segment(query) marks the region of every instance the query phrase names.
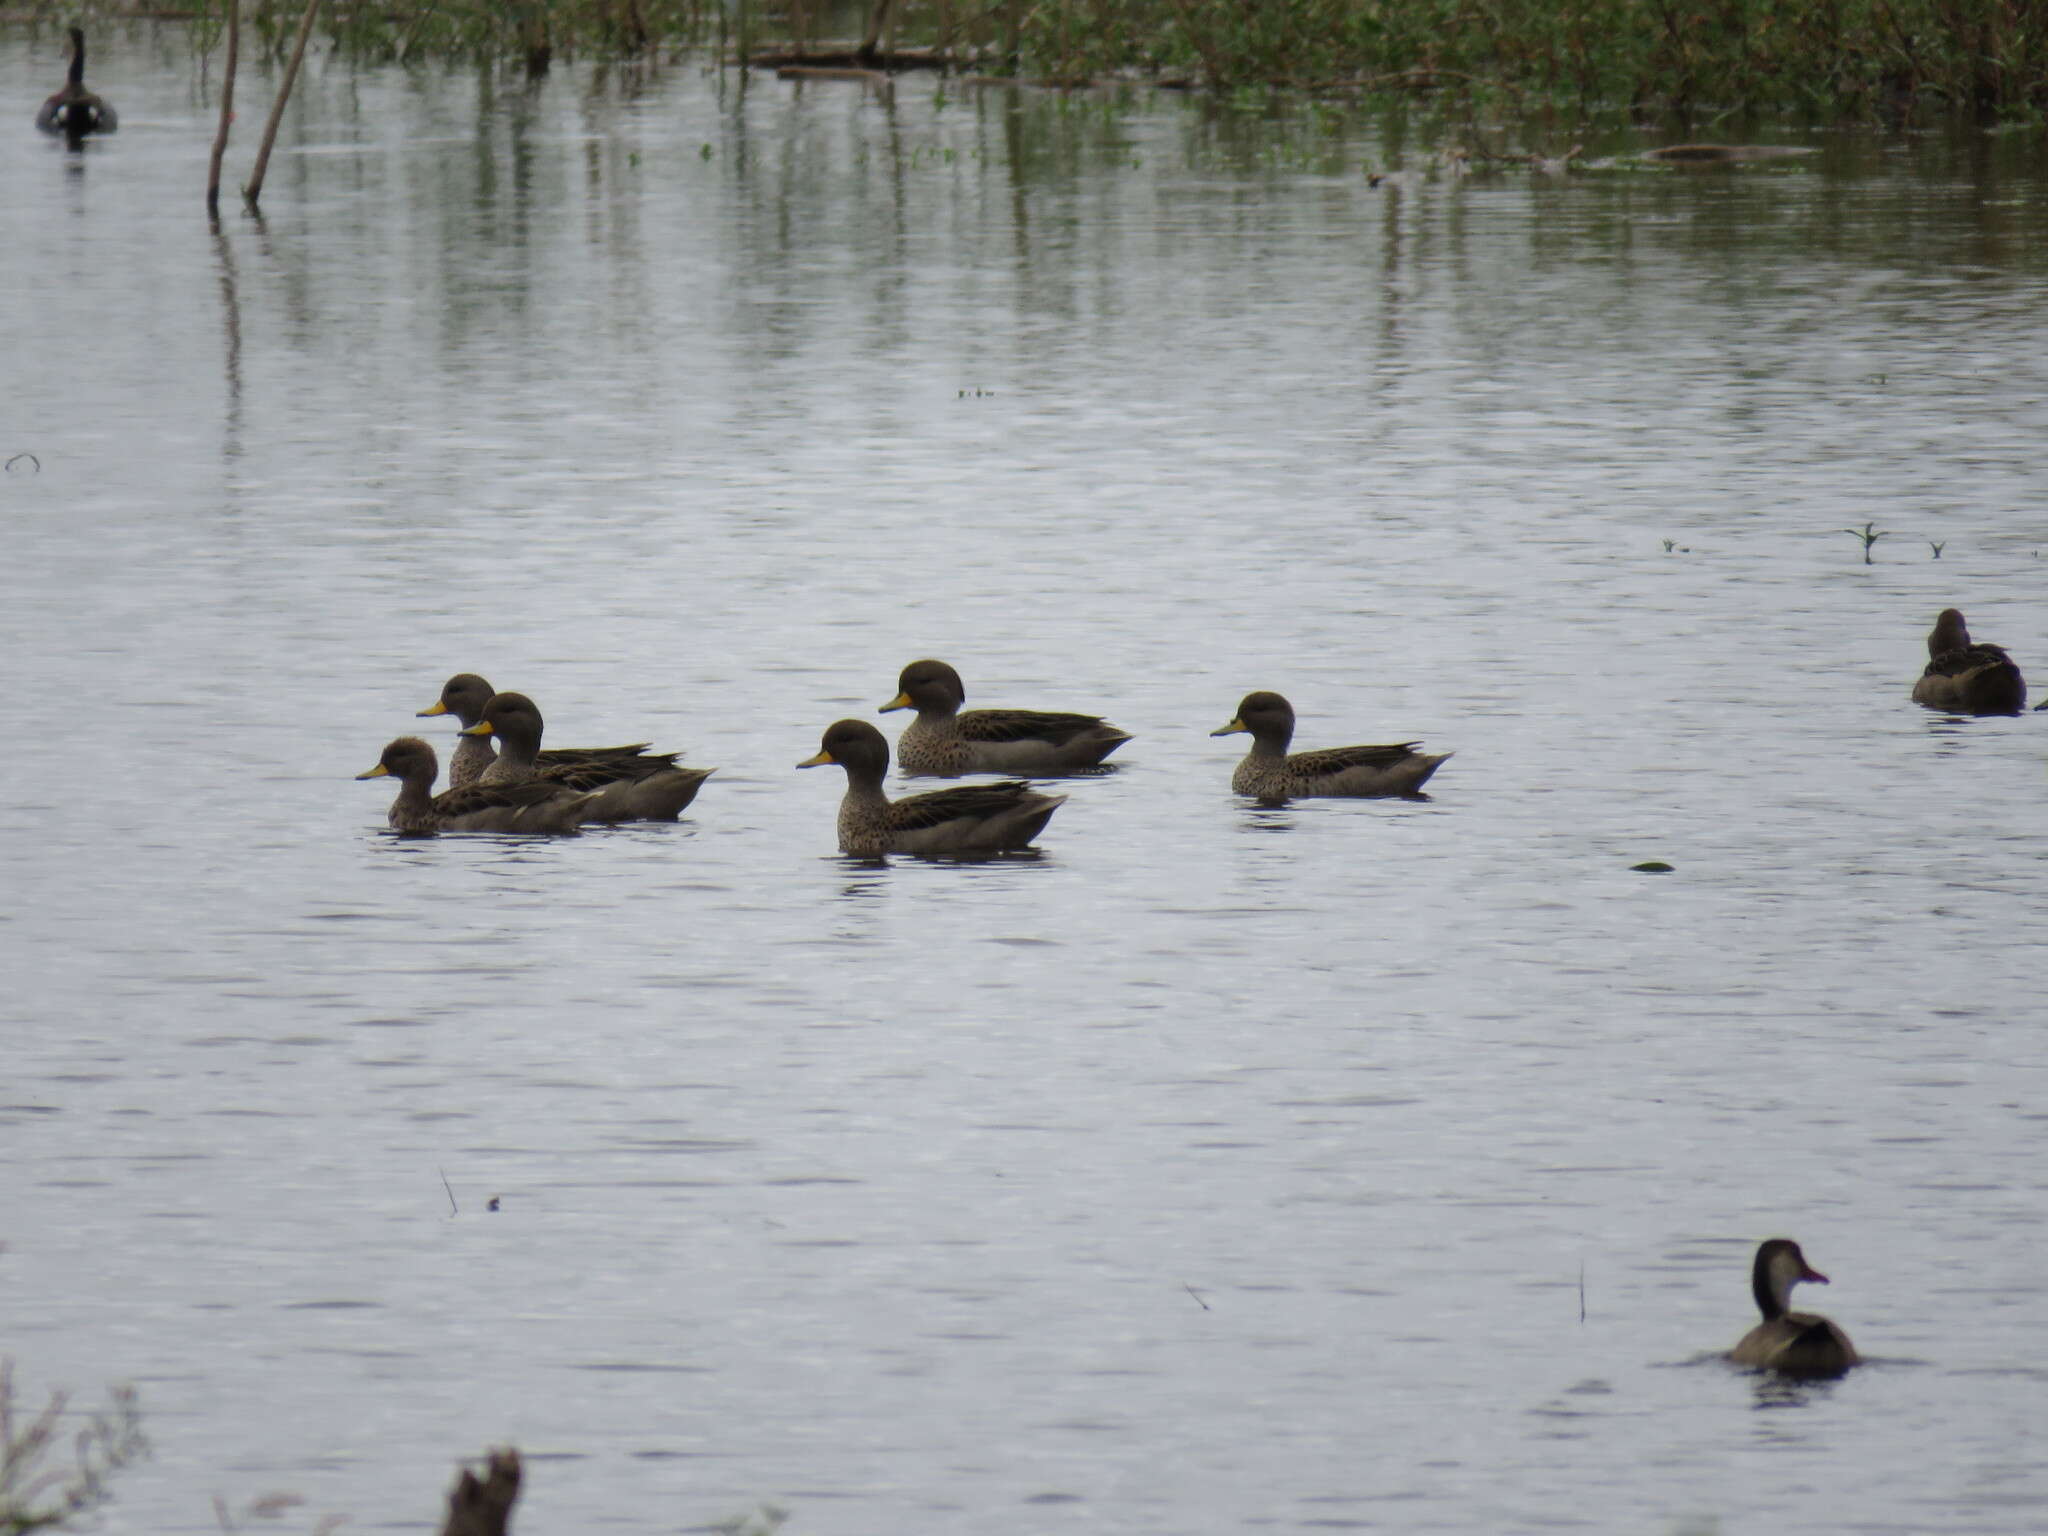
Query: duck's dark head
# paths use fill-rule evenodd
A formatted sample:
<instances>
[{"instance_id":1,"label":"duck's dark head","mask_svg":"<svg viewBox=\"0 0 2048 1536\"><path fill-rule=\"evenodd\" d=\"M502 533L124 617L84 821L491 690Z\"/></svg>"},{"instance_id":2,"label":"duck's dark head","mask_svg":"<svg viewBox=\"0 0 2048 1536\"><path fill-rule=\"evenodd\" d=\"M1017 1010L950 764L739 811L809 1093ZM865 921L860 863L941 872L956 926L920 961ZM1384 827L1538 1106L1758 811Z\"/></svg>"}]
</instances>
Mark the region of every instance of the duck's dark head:
<instances>
[{"instance_id":1,"label":"duck's dark head","mask_svg":"<svg viewBox=\"0 0 2048 1536\"><path fill-rule=\"evenodd\" d=\"M355 776L359 781L389 776L410 782L423 781L430 786L438 772L438 759L431 745L418 737L402 737L394 740L384 749L376 767Z\"/></svg>"},{"instance_id":2,"label":"duck's dark head","mask_svg":"<svg viewBox=\"0 0 2048 1536\"><path fill-rule=\"evenodd\" d=\"M521 693L507 692L494 695L485 703L477 724L466 727L457 734L468 736L496 736L511 746L532 750L537 748L544 730L544 723L540 712L531 699Z\"/></svg>"},{"instance_id":3,"label":"duck's dark head","mask_svg":"<svg viewBox=\"0 0 2048 1536\"><path fill-rule=\"evenodd\" d=\"M915 707L920 713L931 712L950 713L958 710L965 701L964 685L955 669L941 661L926 658L906 666L899 675L899 692L892 700L880 707L880 713Z\"/></svg>"},{"instance_id":4,"label":"duck's dark head","mask_svg":"<svg viewBox=\"0 0 2048 1536\"><path fill-rule=\"evenodd\" d=\"M888 769L890 750L886 738L871 724L863 720L845 719L835 723L823 733L820 752L796 765L801 768L838 764L847 769L850 777L880 779Z\"/></svg>"},{"instance_id":5,"label":"duck's dark head","mask_svg":"<svg viewBox=\"0 0 2048 1536\"><path fill-rule=\"evenodd\" d=\"M1244 696L1232 721L1210 734L1217 736L1247 732L1261 743L1276 741L1283 746L1291 739L1295 726L1295 717L1291 704L1283 696L1267 691L1258 691Z\"/></svg>"},{"instance_id":6,"label":"duck's dark head","mask_svg":"<svg viewBox=\"0 0 2048 1536\"><path fill-rule=\"evenodd\" d=\"M1929 637L1930 656L1939 656L1950 651L1967 649L1971 643L1964 617L1959 610L1951 608L1941 612Z\"/></svg>"},{"instance_id":7,"label":"duck's dark head","mask_svg":"<svg viewBox=\"0 0 2048 1536\"><path fill-rule=\"evenodd\" d=\"M1800 1282L1828 1284L1828 1277L1808 1266L1797 1241L1775 1237L1761 1244L1754 1259L1752 1279L1753 1291L1758 1307L1767 1321L1783 1315L1789 1310L1790 1291Z\"/></svg>"},{"instance_id":8,"label":"duck's dark head","mask_svg":"<svg viewBox=\"0 0 2048 1536\"><path fill-rule=\"evenodd\" d=\"M434 717L452 714L466 727L473 726L481 719L485 707L494 695L491 685L478 675L465 673L452 676L444 685L435 704L418 712L418 717Z\"/></svg>"}]
</instances>

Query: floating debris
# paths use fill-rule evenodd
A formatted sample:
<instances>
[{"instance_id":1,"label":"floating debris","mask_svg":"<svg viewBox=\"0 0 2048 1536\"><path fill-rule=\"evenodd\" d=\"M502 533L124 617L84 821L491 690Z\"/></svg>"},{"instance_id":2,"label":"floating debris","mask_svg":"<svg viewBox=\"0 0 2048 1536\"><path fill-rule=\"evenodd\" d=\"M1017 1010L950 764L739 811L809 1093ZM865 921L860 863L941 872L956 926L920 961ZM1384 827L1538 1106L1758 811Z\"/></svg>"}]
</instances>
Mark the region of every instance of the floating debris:
<instances>
[{"instance_id":1,"label":"floating debris","mask_svg":"<svg viewBox=\"0 0 2048 1536\"><path fill-rule=\"evenodd\" d=\"M1861 529L1851 527L1838 530L1859 538L1863 542L1864 560L1865 565L1872 564L1871 549L1877 540L1889 535L1886 531L1874 530L1874 522L1866 522Z\"/></svg>"}]
</instances>

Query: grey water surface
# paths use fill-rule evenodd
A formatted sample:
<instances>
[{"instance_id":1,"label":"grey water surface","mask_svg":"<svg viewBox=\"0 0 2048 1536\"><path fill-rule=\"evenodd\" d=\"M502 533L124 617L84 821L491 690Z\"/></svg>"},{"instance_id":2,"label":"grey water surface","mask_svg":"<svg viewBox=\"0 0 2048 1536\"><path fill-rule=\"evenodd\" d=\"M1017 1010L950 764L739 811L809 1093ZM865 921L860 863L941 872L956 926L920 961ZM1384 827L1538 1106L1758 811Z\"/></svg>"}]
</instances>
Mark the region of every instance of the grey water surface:
<instances>
[{"instance_id":1,"label":"grey water surface","mask_svg":"<svg viewBox=\"0 0 2048 1536\"><path fill-rule=\"evenodd\" d=\"M2048 1520L2042 921L2048 717L1954 721L1907 703L1935 612L1952 604L2048 684L2048 170L2039 133L1774 133L1813 155L1708 175L1630 169L1621 133L1570 178L1443 173L1441 125L1118 96L567 66L539 85L477 71L311 65L256 220L200 210L211 109L181 31L135 29L96 48L91 82L121 109L120 135L69 154L28 127L64 60L50 32L0 42L8 200L0 601L12 791L1 799L0 1343L24 1400L135 1382L155 1456L117 1478L106 1532L248 1529L431 1529L457 1459L509 1442L529 1460L522 1533L695 1531L772 1506L811 1532L2038 1532ZM1074 781L1036 856L966 865L834 856L838 771L793 772L834 718L873 714L922 655L953 661L977 704L1098 710L1135 735L1111 775ZM386 786L351 781L402 733L457 669L535 696L559 745L649 739L719 771L681 822L546 840L390 837ZM1239 803L1220 726L1255 687L1291 696L1305 746L1411 739L1454 753L1421 801ZM1749 1326L1753 1245L1783 1232L1835 1283L1805 1292L1872 1360L1842 1382L1784 1390L1712 1360ZM244 177L271 81L247 76L229 178ZM238 1512L279 1492L306 1501L271 1523Z\"/></svg>"}]
</instances>

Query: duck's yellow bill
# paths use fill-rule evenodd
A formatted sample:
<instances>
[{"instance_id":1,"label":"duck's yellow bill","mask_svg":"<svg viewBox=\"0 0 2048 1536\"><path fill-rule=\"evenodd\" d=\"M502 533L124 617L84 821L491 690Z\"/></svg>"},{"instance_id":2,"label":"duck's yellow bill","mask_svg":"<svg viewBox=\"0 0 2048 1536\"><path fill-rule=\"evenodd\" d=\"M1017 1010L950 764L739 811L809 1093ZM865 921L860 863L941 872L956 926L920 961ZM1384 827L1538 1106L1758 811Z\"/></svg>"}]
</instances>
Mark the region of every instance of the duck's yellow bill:
<instances>
[{"instance_id":1,"label":"duck's yellow bill","mask_svg":"<svg viewBox=\"0 0 2048 1536\"><path fill-rule=\"evenodd\" d=\"M817 754L794 765L800 769L833 764L837 761L828 751L820 750Z\"/></svg>"},{"instance_id":2,"label":"duck's yellow bill","mask_svg":"<svg viewBox=\"0 0 2048 1536\"><path fill-rule=\"evenodd\" d=\"M890 701L879 707L879 712L888 712L913 707L913 702L906 692L901 692Z\"/></svg>"},{"instance_id":3,"label":"duck's yellow bill","mask_svg":"<svg viewBox=\"0 0 2048 1536\"><path fill-rule=\"evenodd\" d=\"M480 721L478 724L460 729L457 734L462 736L473 737L487 737L493 734L492 727L488 721Z\"/></svg>"},{"instance_id":4,"label":"duck's yellow bill","mask_svg":"<svg viewBox=\"0 0 2048 1536\"><path fill-rule=\"evenodd\" d=\"M429 708L416 712L416 717L435 717L451 713L445 703L438 701Z\"/></svg>"},{"instance_id":5,"label":"duck's yellow bill","mask_svg":"<svg viewBox=\"0 0 2048 1536\"><path fill-rule=\"evenodd\" d=\"M366 780L389 775L389 770L381 763L368 771L354 776L359 780Z\"/></svg>"},{"instance_id":6,"label":"duck's yellow bill","mask_svg":"<svg viewBox=\"0 0 2048 1536\"><path fill-rule=\"evenodd\" d=\"M1245 733L1249 730L1240 719L1235 718L1226 725L1210 733L1212 737L1222 736L1239 733Z\"/></svg>"}]
</instances>

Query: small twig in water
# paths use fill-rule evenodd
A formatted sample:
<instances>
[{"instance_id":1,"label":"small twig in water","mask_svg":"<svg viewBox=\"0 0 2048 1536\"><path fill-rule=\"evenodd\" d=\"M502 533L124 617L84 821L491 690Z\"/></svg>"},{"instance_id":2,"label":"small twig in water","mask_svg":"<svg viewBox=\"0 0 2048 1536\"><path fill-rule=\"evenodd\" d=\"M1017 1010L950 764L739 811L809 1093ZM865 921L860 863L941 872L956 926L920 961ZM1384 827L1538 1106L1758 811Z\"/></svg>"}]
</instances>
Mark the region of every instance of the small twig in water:
<instances>
[{"instance_id":1,"label":"small twig in water","mask_svg":"<svg viewBox=\"0 0 2048 1536\"><path fill-rule=\"evenodd\" d=\"M1874 531L1874 522L1867 522L1861 529L1853 528L1846 528L1838 530L1859 538L1863 542L1864 564L1872 564L1871 548L1877 540L1888 535L1886 531Z\"/></svg>"},{"instance_id":2,"label":"small twig in water","mask_svg":"<svg viewBox=\"0 0 2048 1536\"><path fill-rule=\"evenodd\" d=\"M227 49L221 88L217 126L210 154L206 201L209 218L217 222L220 179L223 159L233 116L233 102L239 50L239 20L240 0L227 0Z\"/></svg>"},{"instance_id":3,"label":"small twig in water","mask_svg":"<svg viewBox=\"0 0 2048 1536\"><path fill-rule=\"evenodd\" d=\"M5 462L6 471L12 473L16 464L23 459L27 460L36 472L40 472L40 463L38 458L32 453L24 451L9 457Z\"/></svg>"},{"instance_id":4,"label":"small twig in water","mask_svg":"<svg viewBox=\"0 0 2048 1536\"><path fill-rule=\"evenodd\" d=\"M1582 1325L1586 1322L1585 1283L1584 1262L1582 1261L1580 1268L1578 1282L1579 1320Z\"/></svg>"},{"instance_id":5,"label":"small twig in water","mask_svg":"<svg viewBox=\"0 0 2048 1536\"><path fill-rule=\"evenodd\" d=\"M1205 1311L1212 1310L1206 1302L1190 1283L1184 1282L1184 1288L1192 1298L1196 1300L1199 1306Z\"/></svg>"},{"instance_id":6,"label":"small twig in water","mask_svg":"<svg viewBox=\"0 0 2048 1536\"><path fill-rule=\"evenodd\" d=\"M263 133L249 183L243 189L245 205L252 213L257 210L273 146L285 108L301 66L321 0L310 0L301 18L294 45Z\"/></svg>"},{"instance_id":7,"label":"small twig in water","mask_svg":"<svg viewBox=\"0 0 2048 1536\"><path fill-rule=\"evenodd\" d=\"M70 1436L75 1466L68 1472L46 1466L64 1443L66 1394L54 1392L44 1409L23 1420L16 1417L11 1361L0 1357L0 1532L21 1533L65 1527L108 1500L111 1474L149 1453L132 1387L112 1388L110 1408L87 1415L84 1426Z\"/></svg>"},{"instance_id":8,"label":"small twig in water","mask_svg":"<svg viewBox=\"0 0 2048 1536\"><path fill-rule=\"evenodd\" d=\"M457 1203L445 1174L445 1171L437 1167L437 1172L439 1173L451 1205L451 1216L459 1215L459 1209Z\"/></svg>"},{"instance_id":9,"label":"small twig in water","mask_svg":"<svg viewBox=\"0 0 2048 1536\"><path fill-rule=\"evenodd\" d=\"M1932 558L1937 560L1941 558L1946 541L1935 541L1929 540L1930 547L1932 551Z\"/></svg>"},{"instance_id":10,"label":"small twig in water","mask_svg":"<svg viewBox=\"0 0 2048 1536\"><path fill-rule=\"evenodd\" d=\"M68 1473L45 1466L45 1457L62 1444L64 1393L53 1393L44 1408L24 1423L14 1415L14 1365L0 1357L0 1532L28 1532L68 1526L109 1499L109 1482L122 1467L150 1453L150 1444L143 1436L133 1386L114 1386L112 1406L87 1416L83 1429L70 1436L75 1467Z\"/></svg>"}]
</instances>

